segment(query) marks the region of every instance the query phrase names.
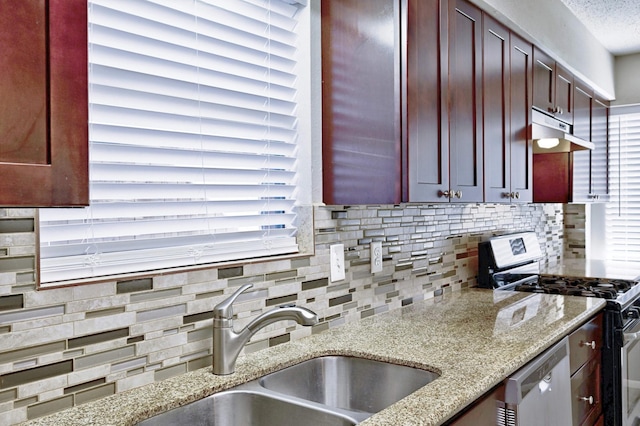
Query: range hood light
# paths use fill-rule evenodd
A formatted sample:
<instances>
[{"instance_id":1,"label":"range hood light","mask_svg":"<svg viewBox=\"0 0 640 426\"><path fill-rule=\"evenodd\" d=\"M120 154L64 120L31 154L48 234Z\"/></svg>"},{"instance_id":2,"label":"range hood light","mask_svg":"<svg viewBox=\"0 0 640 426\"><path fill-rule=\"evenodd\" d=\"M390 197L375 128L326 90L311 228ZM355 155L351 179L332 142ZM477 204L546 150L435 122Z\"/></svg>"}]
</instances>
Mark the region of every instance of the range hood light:
<instances>
[{"instance_id":1,"label":"range hood light","mask_svg":"<svg viewBox=\"0 0 640 426\"><path fill-rule=\"evenodd\" d=\"M592 150L596 146L590 141L584 140L571 134L572 129L570 124L563 122L534 108L532 112L531 137L533 141L533 154L566 153L581 150Z\"/></svg>"},{"instance_id":2,"label":"range hood light","mask_svg":"<svg viewBox=\"0 0 640 426\"><path fill-rule=\"evenodd\" d=\"M556 147L560 144L560 142L558 138L542 138L537 140L537 143L540 148L546 149L550 149Z\"/></svg>"}]
</instances>

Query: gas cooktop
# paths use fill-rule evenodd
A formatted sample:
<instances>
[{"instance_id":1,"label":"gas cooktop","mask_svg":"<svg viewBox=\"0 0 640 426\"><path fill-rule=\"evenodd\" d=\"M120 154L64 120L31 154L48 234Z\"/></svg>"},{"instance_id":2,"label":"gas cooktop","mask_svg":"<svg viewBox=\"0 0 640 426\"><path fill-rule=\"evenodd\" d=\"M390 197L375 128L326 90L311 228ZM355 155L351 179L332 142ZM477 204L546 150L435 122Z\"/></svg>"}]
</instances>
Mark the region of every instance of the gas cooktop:
<instances>
[{"instance_id":1,"label":"gas cooktop","mask_svg":"<svg viewBox=\"0 0 640 426\"><path fill-rule=\"evenodd\" d=\"M575 277L548 275L541 275L535 280L518 283L512 288L517 291L526 291L530 292L595 297L607 299L616 299L622 294L628 291L637 284L637 282L628 280Z\"/></svg>"}]
</instances>

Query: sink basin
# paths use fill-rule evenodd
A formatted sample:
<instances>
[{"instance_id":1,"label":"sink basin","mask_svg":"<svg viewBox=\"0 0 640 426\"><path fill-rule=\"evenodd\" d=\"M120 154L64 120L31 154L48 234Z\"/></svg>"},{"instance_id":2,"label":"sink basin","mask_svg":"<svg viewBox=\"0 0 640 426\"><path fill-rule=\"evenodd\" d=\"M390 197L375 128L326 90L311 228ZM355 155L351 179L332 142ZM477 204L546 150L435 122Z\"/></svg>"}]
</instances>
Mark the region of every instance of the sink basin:
<instances>
[{"instance_id":1,"label":"sink basin","mask_svg":"<svg viewBox=\"0 0 640 426\"><path fill-rule=\"evenodd\" d=\"M298 398L316 402L331 407L374 414L389 406L439 377L436 373L415 368L361 358L342 356L326 356L312 359L265 376L259 380L260 385L269 390Z\"/></svg>"},{"instance_id":2,"label":"sink basin","mask_svg":"<svg viewBox=\"0 0 640 426\"><path fill-rule=\"evenodd\" d=\"M301 425L352 426L358 424L355 420L327 410L316 408L255 392L243 390L231 390L218 393L176 409L160 414L138 423L139 426L184 425L266 426Z\"/></svg>"}]
</instances>

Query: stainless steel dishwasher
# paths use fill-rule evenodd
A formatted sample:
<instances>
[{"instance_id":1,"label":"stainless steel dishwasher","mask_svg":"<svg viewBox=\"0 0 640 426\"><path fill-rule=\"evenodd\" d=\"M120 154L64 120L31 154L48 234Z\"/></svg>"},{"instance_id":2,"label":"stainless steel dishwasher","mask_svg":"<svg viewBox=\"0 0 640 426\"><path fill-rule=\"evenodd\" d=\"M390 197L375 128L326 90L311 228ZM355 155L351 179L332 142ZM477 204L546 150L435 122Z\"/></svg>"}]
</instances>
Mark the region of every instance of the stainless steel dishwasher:
<instances>
[{"instance_id":1,"label":"stainless steel dishwasher","mask_svg":"<svg viewBox=\"0 0 640 426\"><path fill-rule=\"evenodd\" d=\"M565 337L562 341L556 344L519 370L506 380L504 402L498 402L497 424L501 426L564 426L572 424L571 392L568 337Z\"/></svg>"}]
</instances>

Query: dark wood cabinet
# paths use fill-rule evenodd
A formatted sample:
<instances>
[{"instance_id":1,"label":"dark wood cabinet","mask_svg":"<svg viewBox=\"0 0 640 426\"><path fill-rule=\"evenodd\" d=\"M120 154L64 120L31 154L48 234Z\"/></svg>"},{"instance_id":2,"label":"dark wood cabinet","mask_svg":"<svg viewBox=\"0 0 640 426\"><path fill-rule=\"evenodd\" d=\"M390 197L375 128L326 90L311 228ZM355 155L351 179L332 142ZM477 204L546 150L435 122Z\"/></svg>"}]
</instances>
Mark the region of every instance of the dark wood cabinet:
<instances>
[{"instance_id":1,"label":"dark wood cabinet","mask_svg":"<svg viewBox=\"0 0 640 426\"><path fill-rule=\"evenodd\" d=\"M556 76L555 61L539 49L534 46L534 69L533 74L534 78L533 105L545 113L554 114L556 109L555 98L555 82Z\"/></svg>"},{"instance_id":2,"label":"dark wood cabinet","mask_svg":"<svg viewBox=\"0 0 640 426\"><path fill-rule=\"evenodd\" d=\"M589 141L591 140L592 124L593 90L577 81L574 90L574 121L573 132L574 136ZM591 151L585 150L574 151L572 155L572 188L571 201L578 202L582 202L589 201L589 196L591 189Z\"/></svg>"},{"instance_id":3,"label":"dark wood cabinet","mask_svg":"<svg viewBox=\"0 0 640 426\"><path fill-rule=\"evenodd\" d=\"M603 322L602 314L599 314L574 332L569 337L572 402L573 426L592 426L601 420L602 407L601 392L601 353Z\"/></svg>"},{"instance_id":4,"label":"dark wood cabinet","mask_svg":"<svg viewBox=\"0 0 640 426\"><path fill-rule=\"evenodd\" d=\"M406 159L408 200L417 201L442 201L438 193L449 188L449 149L446 98L442 97L443 87L447 85L446 74L441 68L446 66L446 56L444 63L442 54L445 50L446 37L441 37L441 23L446 21L447 6L445 2L441 5L439 0L407 0L407 51L406 55L407 71L407 107L406 125L408 137L408 154Z\"/></svg>"},{"instance_id":5,"label":"dark wood cabinet","mask_svg":"<svg viewBox=\"0 0 640 426\"><path fill-rule=\"evenodd\" d=\"M585 199L593 199L595 194L608 191L606 158L607 134L595 127L606 129L607 108L596 109L597 101L590 90L579 82L556 61L466 0L328 0L321 3L322 31L323 199L326 204L395 204L404 202L573 202L575 194L585 193ZM532 154L531 115L532 107L574 124L577 133L588 139L600 138L603 149L584 154ZM574 174L574 170L587 173L584 178Z\"/></svg>"},{"instance_id":6,"label":"dark wood cabinet","mask_svg":"<svg viewBox=\"0 0 640 426\"><path fill-rule=\"evenodd\" d=\"M593 101L591 139L595 146L594 150L590 152L590 181L591 185L590 189L589 200L597 202L610 202L609 172L609 112L610 102L601 97L596 94Z\"/></svg>"},{"instance_id":7,"label":"dark wood cabinet","mask_svg":"<svg viewBox=\"0 0 640 426\"><path fill-rule=\"evenodd\" d=\"M0 95L3 100L0 113L0 206L76 206L88 204L88 138L87 47L87 6L85 0L24 0L16 2L0 2L0 42L2 49L0 60Z\"/></svg>"},{"instance_id":8,"label":"dark wood cabinet","mask_svg":"<svg viewBox=\"0 0 640 426\"><path fill-rule=\"evenodd\" d=\"M559 119L570 124L573 123L573 116L574 112L573 110L574 80L573 75L560 65L561 64L556 63L556 77L555 81L556 87L555 91L556 107L556 111L554 115Z\"/></svg>"},{"instance_id":9,"label":"dark wood cabinet","mask_svg":"<svg viewBox=\"0 0 640 426\"><path fill-rule=\"evenodd\" d=\"M596 147L592 150L582 150L565 153L534 154L534 202L540 202L576 203L607 202L610 198L609 192L608 161L609 154L608 131L608 114L609 102L595 95L588 85L576 81L574 85L574 115L573 134L579 138L593 142Z\"/></svg>"},{"instance_id":10,"label":"dark wood cabinet","mask_svg":"<svg viewBox=\"0 0 640 426\"><path fill-rule=\"evenodd\" d=\"M531 122L532 92L532 45L526 42L485 14L483 18L483 92L484 168L485 202L531 202L533 198L532 185L532 146L529 129Z\"/></svg>"},{"instance_id":11,"label":"dark wood cabinet","mask_svg":"<svg viewBox=\"0 0 640 426\"><path fill-rule=\"evenodd\" d=\"M569 123L573 123L573 76L559 64L540 49L534 47L534 62L533 105L545 113L553 115L557 118Z\"/></svg>"},{"instance_id":12,"label":"dark wood cabinet","mask_svg":"<svg viewBox=\"0 0 640 426\"><path fill-rule=\"evenodd\" d=\"M483 202L482 95L482 11L464 0L435 1L409 0L407 18L407 118L408 152L407 160L408 174L408 201L459 202Z\"/></svg>"},{"instance_id":13,"label":"dark wood cabinet","mask_svg":"<svg viewBox=\"0 0 640 426\"><path fill-rule=\"evenodd\" d=\"M342 0L338 1L323 1L321 5L322 32L323 184L324 202L328 204L351 204L396 203L401 202L401 135L400 24L400 0Z\"/></svg>"},{"instance_id":14,"label":"dark wood cabinet","mask_svg":"<svg viewBox=\"0 0 640 426\"><path fill-rule=\"evenodd\" d=\"M464 0L450 0L448 11L448 56L447 77L448 127L447 131L449 144L449 187L442 188L438 195L442 201L447 198L457 202L480 202L484 201L483 166L482 93L482 14L481 10Z\"/></svg>"}]
</instances>

